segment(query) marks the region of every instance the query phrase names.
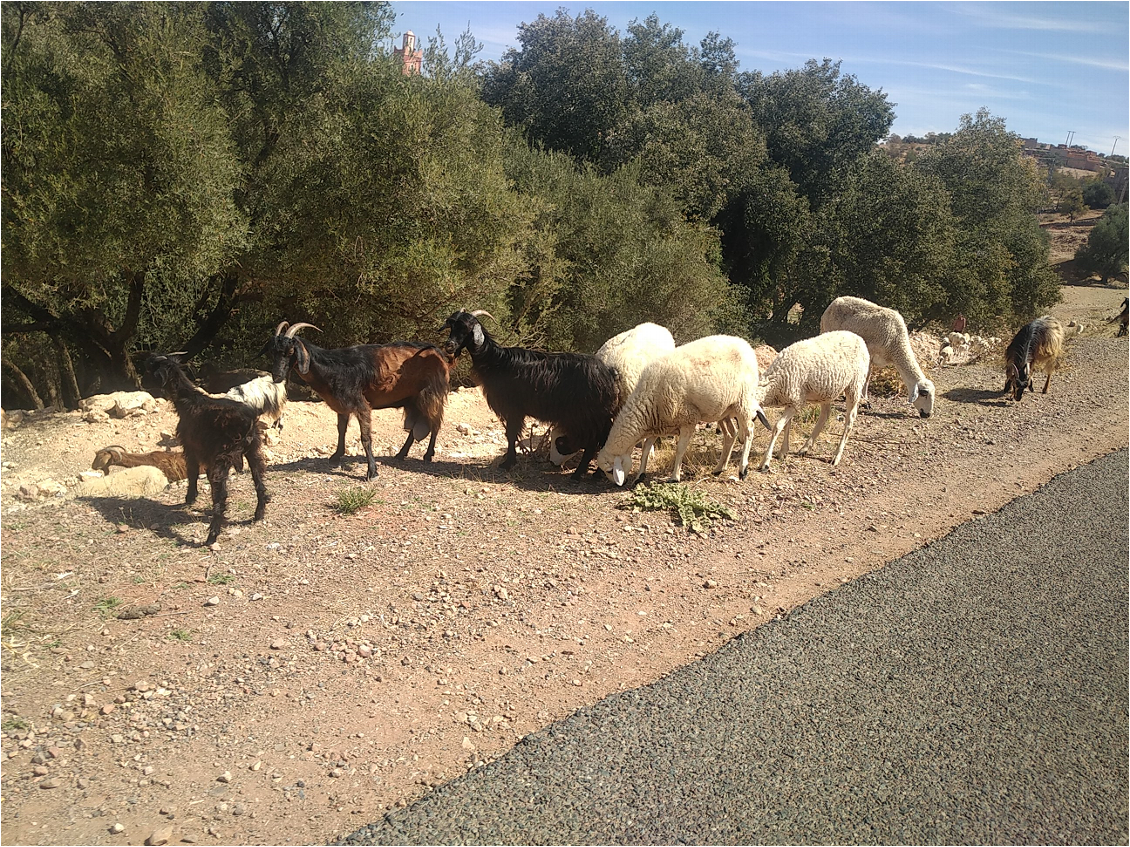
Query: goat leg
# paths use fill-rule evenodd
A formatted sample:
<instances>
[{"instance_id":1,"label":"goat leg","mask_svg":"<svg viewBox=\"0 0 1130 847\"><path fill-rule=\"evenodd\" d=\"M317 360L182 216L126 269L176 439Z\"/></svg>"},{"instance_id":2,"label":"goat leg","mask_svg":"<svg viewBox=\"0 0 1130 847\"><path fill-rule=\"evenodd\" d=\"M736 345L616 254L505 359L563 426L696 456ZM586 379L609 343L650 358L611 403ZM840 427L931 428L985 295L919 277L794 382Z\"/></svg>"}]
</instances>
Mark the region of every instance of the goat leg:
<instances>
[{"instance_id":1,"label":"goat leg","mask_svg":"<svg viewBox=\"0 0 1130 847\"><path fill-rule=\"evenodd\" d=\"M225 455L218 456L208 471L208 477L212 491L213 513L205 546L209 546L215 543L222 529L224 523L227 501L227 479L231 464L230 458Z\"/></svg>"},{"instance_id":2,"label":"goat leg","mask_svg":"<svg viewBox=\"0 0 1130 847\"><path fill-rule=\"evenodd\" d=\"M499 465L500 469L504 470L508 470L516 464L517 458L517 453L516 444L519 437L524 426L524 415L522 418L506 420L506 430L508 445L503 461Z\"/></svg>"},{"instance_id":3,"label":"goat leg","mask_svg":"<svg viewBox=\"0 0 1130 847\"><path fill-rule=\"evenodd\" d=\"M1051 373L1048 372L1045 384L1041 393L1045 394L1048 392L1048 388L1050 384Z\"/></svg>"},{"instance_id":4,"label":"goat leg","mask_svg":"<svg viewBox=\"0 0 1130 847\"><path fill-rule=\"evenodd\" d=\"M266 463L259 443L254 443L246 452L249 468L252 475L257 495L257 504L253 520L258 521L264 519L266 506L270 500L264 481Z\"/></svg>"},{"instance_id":5,"label":"goat leg","mask_svg":"<svg viewBox=\"0 0 1130 847\"><path fill-rule=\"evenodd\" d=\"M423 462L430 462L433 460L435 453L435 448L438 429L439 428L431 430L428 446L422 458Z\"/></svg>"},{"instance_id":6,"label":"goat leg","mask_svg":"<svg viewBox=\"0 0 1130 847\"><path fill-rule=\"evenodd\" d=\"M345 437L350 417L350 413L338 413L338 442L336 450L330 457L331 461L336 460L343 460L345 452Z\"/></svg>"},{"instance_id":7,"label":"goat leg","mask_svg":"<svg viewBox=\"0 0 1130 847\"><path fill-rule=\"evenodd\" d=\"M185 456L187 479L188 483L185 504L186 507L194 504L198 496L198 479L200 471L199 462L194 454L191 458L186 450Z\"/></svg>"},{"instance_id":8,"label":"goat leg","mask_svg":"<svg viewBox=\"0 0 1130 847\"><path fill-rule=\"evenodd\" d=\"M366 480L371 480L377 477L378 473L372 448L371 425L371 409L366 408L357 412L358 420L361 432L361 440L368 464ZM409 436L413 434L410 431Z\"/></svg>"},{"instance_id":9,"label":"goat leg","mask_svg":"<svg viewBox=\"0 0 1130 847\"><path fill-rule=\"evenodd\" d=\"M400 450L396 455L397 460L404 460L407 456L410 448L415 440L413 430L409 429L406 440Z\"/></svg>"}]
</instances>

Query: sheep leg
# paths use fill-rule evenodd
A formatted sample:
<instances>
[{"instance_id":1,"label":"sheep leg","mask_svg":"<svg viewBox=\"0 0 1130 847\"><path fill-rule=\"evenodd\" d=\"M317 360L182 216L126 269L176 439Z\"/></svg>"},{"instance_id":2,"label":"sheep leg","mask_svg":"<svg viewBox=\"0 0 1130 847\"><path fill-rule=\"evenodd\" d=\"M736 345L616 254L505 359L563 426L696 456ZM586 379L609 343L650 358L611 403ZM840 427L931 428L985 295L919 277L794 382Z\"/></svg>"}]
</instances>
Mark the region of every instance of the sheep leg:
<instances>
[{"instance_id":1,"label":"sheep leg","mask_svg":"<svg viewBox=\"0 0 1130 847\"><path fill-rule=\"evenodd\" d=\"M821 411L813 430L804 445L797 451L798 455L806 455L814 446L816 441L823 429L829 419L832 406L831 402L826 402L821 404Z\"/></svg>"},{"instance_id":2,"label":"sheep leg","mask_svg":"<svg viewBox=\"0 0 1130 847\"><path fill-rule=\"evenodd\" d=\"M655 445L659 438L656 437L650 437L644 440L642 447L640 470L630 485L634 487L643 480L648 462L653 453Z\"/></svg>"},{"instance_id":3,"label":"sheep leg","mask_svg":"<svg viewBox=\"0 0 1130 847\"><path fill-rule=\"evenodd\" d=\"M736 436L736 432L731 424L723 428L723 441L719 461L711 473L716 476L720 475L727 465L731 457Z\"/></svg>"},{"instance_id":4,"label":"sheep leg","mask_svg":"<svg viewBox=\"0 0 1130 847\"><path fill-rule=\"evenodd\" d=\"M596 455L598 451L598 447L595 443L591 443L585 447L579 464L572 475L573 478L579 480L584 478L589 469L591 461Z\"/></svg>"},{"instance_id":5,"label":"sheep leg","mask_svg":"<svg viewBox=\"0 0 1130 847\"><path fill-rule=\"evenodd\" d=\"M739 434L743 441L743 448L739 473L739 479L743 480L747 477L749 468L749 458L753 441L752 420L748 425L744 421L739 424Z\"/></svg>"},{"instance_id":6,"label":"sheep leg","mask_svg":"<svg viewBox=\"0 0 1130 847\"><path fill-rule=\"evenodd\" d=\"M771 438L764 458L758 470L766 471L773 455L774 448L779 437L787 428L790 424L792 416L795 414L796 410L790 407L786 409L773 428ZM786 435L785 444L785 453L781 458L787 454L788 439Z\"/></svg>"},{"instance_id":7,"label":"sheep leg","mask_svg":"<svg viewBox=\"0 0 1130 847\"><path fill-rule=\"evenodd\" d=\"M687 426L680 427L680 433L676 448L676 453L670 482L679 482L681 479L681 464L685 453L695 429L694 424Z\"/></svg>"},{"instance_id":8,"label":"sheep leg","mask_svg":"<svg viewBox=\"0 0 1130 847\"><path fill-rule=\"evenodd\" d=\"M508 443L507 450L503 460L498 467L503 470L508 470L516 464L517 458L516 444L519 437L524 426L524 416L506 421L506 432Z\"/></svg>"},{"instance_id":9,"label":"sheep leg","mask_svg":"<svg viewBox=\"0 0 1130 847\"><path fill-rule=\"evenodd\" d=\"M864 408L871 409L871 404L869 398L869 386L874 368L873 365L869 365L867 377L863 386L862 399L862 404Z\"/></svg>"},{"instance_id":10,"label":"sheep leg","mask_svg":"<svg viewBox=\"0 0 1130 847\"><path fill-rule=\"evenodd\" d=\"M853 428L856 419L859 399L850 397L847 398L848 405L845 411L845 417L844 430L840 440L838 448L831 462L832 466L836 466L841 459L849 436Z\"/></svg>"},{"instance_id":11,"label":"sheep leg","mask_svg":"<svg viewBox=\"0 0 1130 847\"><path fill-rule=\"evenodd\" d=\"M186 450L185 457L188 486L185 503L186 507L193 505L198 496L198 480L200 469L199 462L195 455L189 456Z\"/></svg>"}]
</instances>

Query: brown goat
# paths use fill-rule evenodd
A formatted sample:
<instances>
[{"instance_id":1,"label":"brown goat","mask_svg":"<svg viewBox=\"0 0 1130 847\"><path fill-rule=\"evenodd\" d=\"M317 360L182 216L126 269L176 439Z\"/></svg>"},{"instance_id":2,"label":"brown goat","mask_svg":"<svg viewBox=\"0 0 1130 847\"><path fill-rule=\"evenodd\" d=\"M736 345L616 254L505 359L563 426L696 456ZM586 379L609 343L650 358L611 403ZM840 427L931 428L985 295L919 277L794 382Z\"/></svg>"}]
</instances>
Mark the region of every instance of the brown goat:
<instances>
[{"instance_id":1,"label":"brown goat","mask_svg":"<svg viewBox=\"0 0 1130 847\"><path fill-rule=\"evenodd\" d=\"M433 459L437 434L442 424L449 383L451 360L436 346L409 342L397 342L381 345L367 344L334 349L324 349L294 335L302 327L317 328L307 323L289 324L282 321L264 349L272 363L271 372L276 383L284 383L292 367L338 416L338 445L330 460L343 460L345 450L345 435L351 415L357 417L368 466L366 478L371 480L378 475L371 441L371 409L404 408L407 437L396 459L405 460L412 443L431 435L422 461L429 462Z\"/></svg>"},{"instance_id":2,"label":"brown goat","mask_svg":"<svg viewBox=\"0 0 1130 847\"><path fill-rule=\"evenodd\" d=\"M98 450L91 467L108 475L108 466L134 467L146 465L155 467L162 471L171 483L187 478L187 469L184 453L180 451L157 451L141 454L128 453L123 446L111 445Z\"/></svg>"},{"instance_id":3,"label":"brown goat","mask_svg":"<svg viewBox=\"0 0 1130 847\"><path fill-rule=\"evenodd\" d=\"M1032 383L1032 370L1039 367L1048 375L1042 393L1047 393L1052 373L1057 369L1064 352L1064 332L1061 323L1051 316L1043 316L1022 327L1009 345L1006 352L1006 380L1005 393L1011 393L1015 401L1021 400L1025 390L1034 390Z\"/></svg>"}]
</instances>

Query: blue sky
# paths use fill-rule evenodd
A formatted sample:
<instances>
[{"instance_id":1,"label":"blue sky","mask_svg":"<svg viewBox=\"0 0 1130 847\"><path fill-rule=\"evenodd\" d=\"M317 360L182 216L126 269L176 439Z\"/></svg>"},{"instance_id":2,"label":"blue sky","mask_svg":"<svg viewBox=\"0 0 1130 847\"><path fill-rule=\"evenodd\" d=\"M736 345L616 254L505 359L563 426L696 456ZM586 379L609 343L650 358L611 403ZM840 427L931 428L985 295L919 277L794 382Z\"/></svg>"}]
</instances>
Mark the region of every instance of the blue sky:
<instances>
[{"instance_id":1,"label":"blue sky","mask_svg":"<svg viewBox=\"0 0 1130 847\"><path fill-rule=\"evenodd\" d=\"M458 35L468 28L484 46L477 59L497 61L508 47L518 47L517 26L565 7L573 17L590 7L623 34L631 21L656 13L661 21L683 30L684 43L695 45L712 29L734 40L741 70L770 72L801 67L809 58L842 60L841 70L868 87L886 92L896 114L892 131L901 135L955 131L961 115L986 106L994 116L1005 118L1009 131L1050 143L1070 142L1104 153L1130 151L1130 2L982 2L960 3L905 2L527 2L395 0L397 46L403 31L412 29L425 45L439 25L449 49Z\"/></svg>"}]
</instances>

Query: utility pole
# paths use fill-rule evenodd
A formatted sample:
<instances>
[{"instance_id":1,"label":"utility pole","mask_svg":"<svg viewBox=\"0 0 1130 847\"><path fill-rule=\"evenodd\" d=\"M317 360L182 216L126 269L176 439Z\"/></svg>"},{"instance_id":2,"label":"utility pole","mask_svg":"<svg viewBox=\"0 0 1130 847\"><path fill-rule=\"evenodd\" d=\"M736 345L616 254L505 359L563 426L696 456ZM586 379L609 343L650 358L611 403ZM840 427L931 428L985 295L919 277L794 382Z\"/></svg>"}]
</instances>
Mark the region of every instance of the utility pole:
<instances>
[{"instance_id":1,"label":"utility pole","mask_svg":"<svg viewBox=\"0 0 1130 847\"><path fill-rule=\"evenodd\" d=\"M1116 136L1114 138L1114 143L1112 146L1111 157L1115 156L1114 155L1114 153L1117 143L1117 141L1120 140L1120 137Z\"/></svg>"},{"instance_id":2,"label":"utility pole","mask_svg":"<svg viewBox=\"0 0 1130 847\"><path fill-rule=\"evenodd\" d=\"M1071 144L1071 140L1076 131L1068 131L1067 140L1066 138L1065 147L1070 148Z\"/></svg>"}]
</instances>

